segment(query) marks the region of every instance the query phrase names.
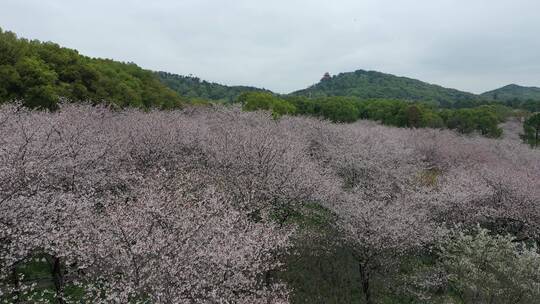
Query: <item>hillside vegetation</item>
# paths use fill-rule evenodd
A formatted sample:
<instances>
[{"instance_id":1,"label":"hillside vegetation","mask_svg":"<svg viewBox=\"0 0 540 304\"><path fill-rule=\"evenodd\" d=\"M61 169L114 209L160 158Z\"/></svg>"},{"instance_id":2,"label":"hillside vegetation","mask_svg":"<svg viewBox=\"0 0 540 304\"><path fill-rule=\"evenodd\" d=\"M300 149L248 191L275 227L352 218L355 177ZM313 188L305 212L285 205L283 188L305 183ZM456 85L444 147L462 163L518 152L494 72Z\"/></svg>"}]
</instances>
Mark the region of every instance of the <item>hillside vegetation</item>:
<instances>
[{"instance_id":1,"label":"hillside vegetation","mask_svg":"<svg viewBox=\"0 0 540 304\"><path fill-rule=\"evenodd\" d=\"M516 98L522 100L532 99L535 100L540 100L540 88L536 87L528 87L520 86L515 84L511 84L501 88L487 92L483 93L482 95L493 99L500 100L510 100Z\"/></svg>"},{"instance_id":2,"label":"hillside vegetation","mask_svg":"<svg viewBox=\"0 0 540 304\"><path fill-rule=\"evenodd\" d=\"M247 86L228 86L205 81L196 77L179 75L165 72L154 72L140 68L134 63L127 63L106 59L92 58L81 55L75 50L63 47L51 42L43 42L18 38L13 32L5 32L0 29L0 102L20 100L27 106L48 109L56 109L60 100L69 101L89 101L93 103L104 103L120 107L130 106L144 108L156 107L166 109L180 107L186 103L199 104L207 104L213 102L229 103L238 101L241 94L248 92L272 93L268 90ZM431 107L454 108L469 108L487 104L500 104L533 112L540 111L539 88L513 85L479 95L473 94L426 83L418 80L372 71L359 70L351 73L343 73L332 77L328 75L318 83L306 89L281 96L285 98L304 97L315 100L330 97L345 97L365 101L381 99L423 104Z\"/></svg>"},{"instance_id":3,"label":"hillside vegetation","mask_svg":"<svg viewBox=\"0 0 540 304\"><path fill-rule=\"evenodd\" d=\"M270 92L266 90L248 86L228 86L206 81L196 77L179 75L165 72L156 72L156 74L162 83L182 96L193 99L199 99L226 102L232 102L236 100L240 94L244 92L263 91Z\"/></svg>"},{"instance_id":4,"label":"hillside vegetation","mask_svg":"<svg viewBox=\"0 0 540 304\"><path fill-rule=\"evenodd\" d=\"M374 120L386 125L411 128L445 128L452 129L464 134L477 133L487 137L499 137L502 133L502 129L498 125L503 122L513 113L510 108L498 104L477 106L473 108L451 109L442 109L425 104L398 100L382 99L372 99L364 100L352 97L326 97L310 98L298 96L279 96L263 92L249 92L240 95L237 101L242 104L242 108L247 111L268 110L272 112L275 117L286 114L305 115L318 117L341 123L350 123L362 119Z\"/></svg>"},{"instance_id":5,"label":"hillside vegetation","mask_svg":"<svg viewBox=\"0 0 540 304\"><path fill-rule=\"evenodd\" d=\"M26 106L50 109L56 109L60 97L72 101L91 101L95 103L106 102L120 107L129 106L145 108L155 107L166 108L174 108L182 105L183 101L178 94L163 85L151 71L145 70L132 63L124 63L106 59L96 59L80 55L76 50L65 48L54 43L18 38L13 32L5 32L0 29L0 102L16 100L22 100Z\"/></svg>"},{"instance_id":6,"label":"hillside vegetation","mask_svg":"<svg viewBox=\"0 0 540 304\"><path fill-rule=\"evenodd\" d=\"M426 83L418 80L372 71L358 70L354 72L342 73L328 78L324 78L318 83L308 88L291 93L296 96L315 97L343 96L356 97L364 99L394 99L429 102L442 107L469 107L478 105L484 101L482 98L474 94L446 88L436 85Z\"/></svg>"},{"instance_id":7,"label":"hillside vegetation","mask_svg":"<svg viewBox=\"0 0 540 304\"><path fill-rule=\"evenodd\" d=\"M533 112L540 112L540 88L536 87L525 87L513 84L494 90L482 94L482 96L501 102L503 102L510 106L527 110Z\"/></svg>"}]
</instances>

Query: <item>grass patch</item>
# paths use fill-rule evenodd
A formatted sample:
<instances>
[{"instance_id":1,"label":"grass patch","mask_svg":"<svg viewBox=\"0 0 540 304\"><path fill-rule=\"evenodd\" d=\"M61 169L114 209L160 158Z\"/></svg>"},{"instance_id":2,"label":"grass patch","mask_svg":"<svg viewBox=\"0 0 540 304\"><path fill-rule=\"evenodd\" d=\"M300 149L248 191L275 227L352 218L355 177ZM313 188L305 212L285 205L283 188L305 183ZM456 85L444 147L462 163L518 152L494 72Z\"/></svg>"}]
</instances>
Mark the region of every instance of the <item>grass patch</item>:
<instances>
[{"instance_id":1,"label":"grass patch","mask_svg":"<svg viewBox=\"0 0 540 304\"><path fill-rule=\"evenodd\" d=\"M418 174L417 179L420 184L427 187L436 187L438 184L438 180L441 175L442 175L442 171L440 169L436 168L430 168L422 171Z\"/></svg>"}]
</instances>

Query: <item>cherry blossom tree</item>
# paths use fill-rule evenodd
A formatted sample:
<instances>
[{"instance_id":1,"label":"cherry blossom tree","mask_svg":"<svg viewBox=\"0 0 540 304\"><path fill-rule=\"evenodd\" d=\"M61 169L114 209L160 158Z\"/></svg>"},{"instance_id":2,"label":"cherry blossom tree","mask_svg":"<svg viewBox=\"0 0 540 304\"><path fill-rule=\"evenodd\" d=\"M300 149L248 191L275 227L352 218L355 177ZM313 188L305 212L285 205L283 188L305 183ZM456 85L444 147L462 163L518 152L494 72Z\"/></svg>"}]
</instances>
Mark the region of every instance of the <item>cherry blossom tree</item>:
<instances>
[{"instance_id":1,"label":"cherry blossom tree","mask_svg":"<svg viewBox=\"0 0 540 304\"><path fill-rule=\"evenodd\" d=\"M158 303L287 303L290 290L286 285L273 279L270 272L280 268L279 255L290 248L295 229L288 220L306 203L318 204L333 214L343 244L353 251L359 267L361 285L366 303L374 303L373 278L395 270L404 256L426 252L442 237L447 227L485 225L496 231L514 233L519 240L540 240L540 153L514 141L461 136L447 130L401 129L382 126L373 122L359 121L353 124L336 124L312 118L284 116L276 120L267 112L243 112L234 107L189 108L173 111L113 110L85 105L64 105L55 113L31 111L14 105L1 105L0 110L0 286L1 297L17 298L32 292L32 283L19 276L17 267L37 257L45 257L50 264L57 303L77 302L65 293L67 286L77 286L89 301L99 303L153 302Z\"/></svg>"},{"instance_id":2,"label":"cherry blossom tree","mask_svg":"<svg viewBox=\"0 0 540 304\"><path fill-rule=\"evenodd\" d=\"M1 209L2 237L1 259L2 275L13 272L18 263L23 263L38 253L49 257L58 303L70 302L64 293L66 284L74 284L86 290L85 296L93 302L114 303L151 300L161 303L205 303L209 301L243 303L282 302L287 300L287 289L263 275L280 264L275 256L287 247L291 229L277 228L268 220L253 221L238 205L245 205L233 200L231 191L219 184L212 186L205 183L211 179L205 166L194 168L192 162L181 158L194 146L181 147L185 142L175 120L181 113L165 112L144 114L137 112L114 113L102 108L64 106L59 113L45 113L9 108L2 108L2 134L7 134L2 152L2 200ZM1 288L5 292L11 290L16 297L25 287L18 279ZM153 129L156 124L164 129Z\"/></svg>"}]
</instances>

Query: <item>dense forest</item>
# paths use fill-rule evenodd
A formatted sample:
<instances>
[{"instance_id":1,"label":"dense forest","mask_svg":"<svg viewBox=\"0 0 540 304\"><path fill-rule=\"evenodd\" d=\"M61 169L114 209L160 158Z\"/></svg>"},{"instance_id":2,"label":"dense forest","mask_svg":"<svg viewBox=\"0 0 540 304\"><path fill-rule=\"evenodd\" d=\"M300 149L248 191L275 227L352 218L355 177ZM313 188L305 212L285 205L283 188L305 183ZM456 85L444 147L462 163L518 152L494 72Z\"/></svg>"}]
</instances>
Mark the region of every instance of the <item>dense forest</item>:
<instances>
[{"instance_id":1,"label":"dense forest","mask_svg":"<svg viewBox=\"0 0 540 304\"><path fill-rule=\"evenodd\" d=\"M491 91L482 94L482 96L492 99L498 102L501 102L509 106L514 108L518 108L527 110L531 112L540 112L540 88L534 87L525 87L513 84Z\"/></svg>"},{"instance_id":2,"label":"dense forest","mask_svg":"<svg viewBox=\"0 0 540 304\"><path fill-rule=\"evenodd\" d=\"M510 100L516 98L522 100L526 100L530 99L535 100L540 100L540 88L536 87L525 87L514 84L510 84L501 88L491 91L483 93L482 95L496 100L504 100L502 101Z\"/></svg>"},{"instance_id":3,"label":"dense forest","mask_svg":"<svg viewBox=\"0 0 540 304\"><path fill-rule=\"evenodd\" d=\"M365 100L352 97L328 97L310 98L294 96L280 96L262 92L251 92L242 94L237 101L242 104L243 109L248 111L263 110L270 110L274 116L287 115L306 115L318 117L336 122L345 122L350 123L362 119L374 120L386 125L411 128L445 128L452 129L464 134L471 134L475 132L481 135L489 137L498 137L502 135L502 130L498 125L512 115L517 115L509 108L499 104L478 106L473 108L451 109L441 109L428 104L386 99L369 99Z\"/></svg>"},{"instance_id":4,"label":"dense forest","mask_svg":"<svg viewBox=\"0 0 540 304\"><path fill-rule=\"evenodd\" d=\"M358 97L364 99L378 98L428 102L443 107L452 107L454 108L475 106L485 102L483 98L473 94L426 83L418 80L372 71L358 70L354 72L343 73L330 77L325 77L318 83L306 89L297 91L291 94L297 96L316 97L343 96Z\"/></svg>"},{"instance_id":5,"label":"dense forest","mask_svg":"<svg viewBox=\"0 0 540 304\"><path fill-rule=\"evenodd\" d=\"M242 92L263 91L269 92L267 90L246 86L228 86L206 81L196 77L190 76L185 76L164 72L156 72L156 74L162 83L176 92L180 95L192 99L198 99L225 102L234 102Z\"/></svg>"},{"instance_id":6,"label":"dense forest","mask_svg":"<svg viewBox=\"0 0 540 304\"><path fill-rule=\"evenodd\" d=\"M15 100L22 100L26 106L50 109L56 109L60 98L69 101L89 101L95 103L100 103L104 102L121 107L128 106L144 108L156 107L163 108L172 108L180 106L185 102L179 95L161 83L151 71L145 70L132 63L124 63L106 59L96 59L80 55L76 50L65 48L51 42L43 42L18 38L13 32L5 32L0 29L0 102Z\"/></svg>"},{"instance_id":7,"label":"dense forest","mask_svg":"<svg viewBox=\"0 0 540 304\"><path fill-rule=\"evenodd\" d=\"M354 72L342 73L333 77L327 74L322 78L320 82L306 89L290 93L294 96L301 96L313 98L328 97L356 97L362 99L388 99L412 102L420 102L444 108L469 108L489 104L498 104L534 112L540 111L540 89L533 87L523 87L515 85L509 85L502 88L477 95L426 83L418 80L372 71L358 70Z\"/></svg>"}]
</instances>

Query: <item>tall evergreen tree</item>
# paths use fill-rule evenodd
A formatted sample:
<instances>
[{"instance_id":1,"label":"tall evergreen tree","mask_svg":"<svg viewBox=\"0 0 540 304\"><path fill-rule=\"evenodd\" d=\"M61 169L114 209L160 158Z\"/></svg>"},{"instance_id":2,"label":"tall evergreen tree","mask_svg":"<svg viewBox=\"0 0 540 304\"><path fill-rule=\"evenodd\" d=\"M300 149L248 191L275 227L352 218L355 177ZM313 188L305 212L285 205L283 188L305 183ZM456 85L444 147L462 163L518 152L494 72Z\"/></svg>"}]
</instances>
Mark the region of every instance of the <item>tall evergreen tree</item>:
<instances>
[{"instance_id":1,"label":"tall evergreen tree","mask_svg":"<svg viewBox=\"0 0 540 304\"><path fill-rule=\"evenodd\" d=\"M540 113L538 113L534 115L525 120L523 127L524 128L524 132L523 137L524 141L531 145L531 146L536 147L540 146Z\"/></svg>"}]
</instances>

